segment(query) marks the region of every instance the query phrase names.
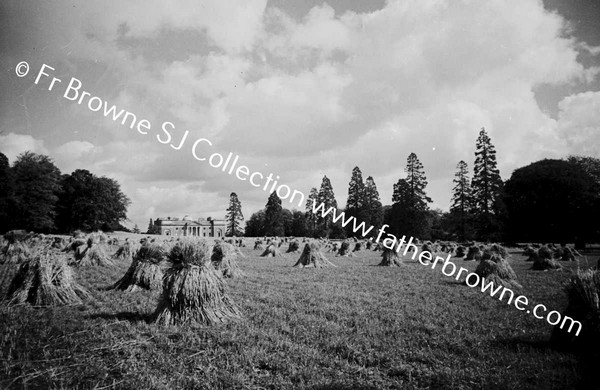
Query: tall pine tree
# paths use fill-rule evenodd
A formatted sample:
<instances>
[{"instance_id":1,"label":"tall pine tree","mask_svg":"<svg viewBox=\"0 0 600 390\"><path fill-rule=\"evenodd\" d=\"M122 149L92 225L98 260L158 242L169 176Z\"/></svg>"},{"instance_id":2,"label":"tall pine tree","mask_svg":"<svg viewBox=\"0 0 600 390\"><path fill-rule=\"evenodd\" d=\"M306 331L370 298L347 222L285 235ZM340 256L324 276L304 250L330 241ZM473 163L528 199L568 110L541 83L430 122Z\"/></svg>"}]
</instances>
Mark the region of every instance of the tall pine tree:
<instances>
[{"instance_id":1,"label":"tall pine tree","mask_svg":"<svg viewBox=\"0 0 600 390\"><path fill-rule=\"evenodd\" d=\"M149 223L146 234L156 234L154 224L152 219L150 217L149 222Z\"/></svg>"},{"instance_id":2,"label":"tall pine tree","mask_svg":"<svg viewBox=\"0 0 600 390\"><path fill-rule=\"evenodd\" d=\"M415 153L411 153L407 160L407 164L405 171L407 175L406 179L401 179L394 185L393 200L390 224L390 230L400 235L408 235L417 238L426 238L428 233L427 214L429 208L428 203L433 202L426 194L425 189L428 183L421 163Z\"/></svg>"},{"instance_id":3,"label":"tall pine tree","mask_svg":"<svg viewBox=\"0 0 600 390\"><path fill-rule=\"evenodd\" d=\"M499 214L503 208L501 198L501 192L503 184L497 167L496 152L490 138L484 128L482 128L477 139L476 144L475 161L473 178L471 186L472 188L474 211L477 218L478 239L491 239L499 233L500 227L500 218Z\"/></svg>"},{"instance_id":4,"label":"tall pine tree","mask_svg":"<svg viewBox=\"0 0 600 390\"><path fill-rule=\"evenodd\" d=\"M265 209L264 235L269 236L284 236L285 232L281 198L280 199L274 190L269 197Z\"/></svg>"},{"instance_id":5,"label":"tall pine tree","mask_svg":"<svg viewBox=\"0 0 600 390\"><path fill-rule=\"evenodd\" d=\"M411 208L421 211L425 211L429 210L428 203L432 203L432 199L427 196L425 192L425 189L428 183L425 175L423 166L415 153L411 153L407 160L407 165L405 169L407 176L406 180L410 188L410 193L409 203Z\"/></svg>"},{"instance_id":6,"label":"tall pine tree","mask_svg":"<svg viewBox=\"0 0 600 390\"><path fill-rule=\"evenodd\" d=\"M456 228L459 239L463 241L467 239L467 224L469 224L471 220L472 206L472 194L469 176L469 172L467 163L461 160L457 165L457 171L455 174L453 193L451 201L450 211L453 221L456 221Z\"/></svg>"},{"instance_id":7,"label":"tall pine tree","mask_svg":"<svg viewBox=\"0 0 600 390\"><path fill-rule=\"evenodd\" d=\"M318 208L318 193L317 189L313 187L310 191L308 198L306 202L305 216L307 227L307 234L311 237L315 237L317 226L318 219L317 218L317 214L313 213L313 203Z\"/></svg>"},{"instance_id":8,"label":"tall pine tree","mask_svg":"<svg viewBox=\"0 0 600 390\"><path fill-rule=\"evenodd\" d=\"M345 214L348 218L352 216L356 218L365 217L365 213L363 212L365 197L365 186L360 168L357 166L353 169L348 191L348 197L346 205ZM352 231L352 225L348 225L346 228L347 235L356 235L359 234Z\"/></svg>"},{"instance_id":9,"label":"tall pine tree","mask_svg":"<svg viewBox=\"0 0 600 390\"><path fill-rule=\"evenodd\" d=\"M237 194L233 191L230 195L229 207L227 208L227 212L225 220L226 222L226 229L225 236L243 236L243 231L242 224L244 220L241 203L238 198Z\"/></svg>"},{"instance_id":10,"label":"tall pine tree","mask_svg":"<svg viewBox=\"0 0 600 390\"><path fill-rule=\"evenodd\" d=\"M317 206L324 204L324 210L328 210L332 207L337 209L337 203L330 180L325 175L322 180L321 186L317 196ZM332 220L332 213L330 213L325 217L319 216L317 217L319 234L329 238L332 232L333 225Z\"/></svg>"},{"instance_id":11,"label":"tall pine tree","mask_svg":"<svg viewBox=\"0 0 600 390\"><path fill-rule=\"evenodd\" d=\"M373 177L369 176L366 181L364 190L362 210L359 215L359 219L365 222L366 226L374 226L374 231L379 229L383 222L383 208L377 188Z\"/></svg>"}]
</instances>

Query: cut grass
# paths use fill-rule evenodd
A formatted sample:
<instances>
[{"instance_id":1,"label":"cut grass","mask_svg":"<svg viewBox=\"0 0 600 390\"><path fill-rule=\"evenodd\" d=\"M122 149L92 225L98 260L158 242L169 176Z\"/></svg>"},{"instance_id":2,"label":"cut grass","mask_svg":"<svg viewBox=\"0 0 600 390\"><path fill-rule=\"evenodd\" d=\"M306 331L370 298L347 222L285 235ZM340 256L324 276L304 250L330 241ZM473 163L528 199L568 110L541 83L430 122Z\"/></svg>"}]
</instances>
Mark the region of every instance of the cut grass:
<instances>
[{"instance_id":1,"label":"cut grass","mask_svg":"<svg viewBox=\"0 0 600 390\"><path fill-rule=\"evenodd\" d=\"M124 294L114 291L97 291L117 281L130 264L122 261L113 268L81 268L76 270L76 279L95 294L96 302L78 307L35 309L27 307L1 307L0 315L0 348L3 358L0 364L0 387L69 388L115 387L120 388L269 388L385 388L408 389L443 388L573 388L583 379L576 357L549 349L548 342L552 327L545 322L485 295L408 258L404 267L377 267L381 254L364 250L351 261L341 262L337 268L324 268L318 272L299 272L291 267L297 259L263 258L249 247L242 249L248 257L239 265L248 277L227 280L228 291L244 315L245 320L212 327L200 326L165 328L146 323L158 300L158 294L143 292ZM564 310L567 301L561 285L569 273L535 272L518 252L513 252L511 264L531 303L543 303L551 310ZM474 271L476 263L453 259L457 265ZM0 268L0 276L15 271Z\"/></svg>"}]
</instances>

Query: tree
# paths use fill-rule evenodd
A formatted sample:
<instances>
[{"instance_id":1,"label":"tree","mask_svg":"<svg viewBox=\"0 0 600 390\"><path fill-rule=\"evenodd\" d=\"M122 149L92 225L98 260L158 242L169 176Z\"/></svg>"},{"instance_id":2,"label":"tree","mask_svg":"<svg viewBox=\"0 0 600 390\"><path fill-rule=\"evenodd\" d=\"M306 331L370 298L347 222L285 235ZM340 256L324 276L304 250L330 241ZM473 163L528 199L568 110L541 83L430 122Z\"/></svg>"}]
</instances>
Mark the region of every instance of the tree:
<instances>
[{"instance_id":1,"label":"tree","mask_svg":"<svg viewBox=\"0 0 600 390\"><path fill-rule=\"evenodd\" d=\"M469 172L467 163L461 160L457 165L457 172L455 173L453 193L451 201L450 212L453 215L449 218L456 221L456 229L459 239L463 241L466 240L467 234L467 225L472 220L471 215L473 206L472 201L472 194L469 177Z\"/></svg>"},{"instance_id":2,"label":"tree","mask_svg":"<svg viewBox=\"0 0 600 390\"><path fill-rule=\"evenodd\" d=\"M317 214L313 212L313 205L318 206L318 193L317 189L313 187L310 191L306 204L305 209L305 215L307 227L307 235L311 237L315 237L316 233L317 225Z\"/></svg>"},{"instance_id":3,"label":"tree","mask_svg":"<svg viewBox=\"0 0 600 390\"><path fill-rule=\"evenodd\" d=\"M322 180L321 186L317 196L317 206L323 204L325 211L331 208L337 209L337 203L330 180L325 175ZM332 224L333 226L332 220L333 218L332 213L330 213L324 217L320 216L317 216L319 234L329 238L331 234Z\"/></svg>"},{"instance_id":4,"label":"tree","mask_svg":"<svg viewBox=\"0 0 600 390\"><path fill-rule=\"evenodd\" d=\"M140 234L141 231L140 230L137 224L136 223L132 231L132 232L136 234Z\"/></svg>"},{"instance_id":5,"label":"tree","mask_svg":"<svg viewBox=\"0 0 600 390\"><path fill-rule=\"evenodd\" d=\"M429 235L428 239L433 240L445 240L443 241L453 240L454 238L451 233L446 229L446 225L445 221L449 213L444 212L443 210L439 209L432 210L430 209L427 213L426 217L427 221Z\"/></svg>"},{"instance_id":6,"label":"tree","mask_svg":"<svg viewBox=\"0 0 600 390\"><path fill-rule=\"evenodd\" d=\"M407 165L405 169L407 176L406 180L410 188L409 195L409 206L416 210L425 211L429 210L428 203L432 203L432 199L427 196L425 192L425 189L428 183L423 170L424 169L422 164L415 153L411 153L407 160Z\"/></svg>"},{"instance_id":7,"label":"tree","mask_svg":"<svg viewBox=\"0 0 600 390\"><path fill-rule=\"evenodd\" d=\"M233 236L235 237L243 235L243 229L240 225L243 223L244 219L242 212L242 207L237 195L234 191L230 195L229 206L226 211L227 211L225 219L226 225L226 229L225 236Z\"/></svg>"},{"instance_id":8,"label":"tree","mask_svg":"<svg viewBox=\"0 0 600 390\"><path fill-rule=\"evenodd\" d=\"M156 227L155 227L152 219L150 218L148 227L146 235L147 234L157 234L156 229Z\"/></svg>"},{"instance_id":9,"label":"tree","mask_svg":"<svg viewBox=\"0 0 600 390\"><path fill-rule=\"evenodd\" d=\"M500 204L501 200L502 181L497 167L496 152L490 138L487 134L484 128L482 128L476 142L476 146L474 172L472 183L472 191L474 210L477 217L478 235L479 239L489 239L495 237L500 229L500 213L503 206Z\"/></svg>"},{"instance_id":10,"label":"tree","mask_svg":"<svg viewBox=\"0 0 600 390\"><path fill-rule=\"evenodd\" d=\"M10 213L14 208L14 181L8 158L4 154L0 153L0 233L4 233L12 228L11 223Z\"/></svg>"},{"instance_id":11,"label":"tree","mask_svg":"<svg viewBox=\"0 0 600 390\"><path fill-rule=\"evenodd\" d=\"M345 214L348 218L352 216L358 218L363 210L365 193L364 195L365 187L360 169L357 165L353 170L348 190L348 198L346 204ZM359 234L352 231L352 226L348 225L346 228L348 235L356 235Z\"/></svg>"},{"instance_id":12,"label":"tree","mask_svg":"<svg viewBox=\"0 0 600 390\"><path fill-rule=\"evenodd\" d=\"M297 237L304 237L308 235L307 221L303 212L297 210L293 210L292 215L293 215L292 226L292 231L291 235Z\"/></svg>"},{"instance_id":13,"label":"tree","mask_svg":"<svg viewBox=\"0 0 600 390\"><path fill-rule=\"evenodd\" d=\"M359 214L359 219L365 222L366 226L374 226L373 232L374 231L380 228L383 222L383 208L377 188L373 178L369 176L366 181L365 185L361 212Z\"/></svg>"},{"instance_id":14,"label":"tree","mask_svg":"<svg viewBox=\"0 0 600 390\"><path fill-rule=\"evenodd\" d=\"M388 215L388 219L386 219L386 223L390 226L389 231L396 235L404 235L408 234L407 230L406 221L408 220L410 213L410 201L409 203L410 195L410 187L406 179L401 178L393 186L392 205Z\"/></svg>"},{"instance_id":15,"label":"tree","mask_svg":"<svg viewBox=\"0 0 600 390\"><path fill-rule=\"evenodd\" d=\"M80 229L86 231L93 231L97 230L112 231L120 228L120 222L126 219L126 214L130 201L127 196L123 194L117 181L106 177L98 177L86 170L78 169L69 175L63 175L61 182L62 191L59 196L57 223L60 230L65 232Z\"/></svg>"},{"instance_id":16,"label":"tree","mask_svg":"<svg viewBox=\"0 0 600 390\"><path fill-rule=\"evenodd\" d=\"M292 231L293 227L293 215L291 211L287 209L283 208L282 209L282 217L284 229L284 236L291 236L293 235Z\"/></svg>"},{"instance_id":17,"label":"tree","mask_svg":"<svg viewBox=\"0 0 600 390\"><path fill-rule=\"evenodd\" d=\"M597 217L600 213L600 187L590 174L580 165L571 161L545 159L515 170L505 185L505 201L508 211L508 237L515 242L570 242L577 241L597 242L600 238L600 222Z\"/></svg>"},{"instance_id":18,"label":"tree","mask_svg":"<svg viewBox=\"0 0 600 390\"><path fill-rule=\"evenodd\" d=\"M28 230L48 232L55 229L56 206L60 189L60 171L48 156L40 155L30 152L25 152L18 156L11 170L14 178L14 208L11 213L11 218L13 222L13 227Z\"/></svg>"},{"instance_id":19,"label":"tree","mask_svg":"<svg viewBox=\"0 0 600 390\"><path fill-rule=\"evenodd\" d=\"M260 210L257 212L253 213L248 221L246 221L245 234L246 237L261 237L265 235L265 210Z\"/></svg>"},{"instance_id":20,"label":"tree","mask_svg":"<svg viewBox=\"0 0 600 390\"><path fill-rule=\"evenodd\" d=\"M269 236L282 236L285 234L281 199L277 196L276 192L272 192L268 199L265 210L264 235Z\"/></svg>"},{"instance_id":21,"label":"tree","mask_svg":"<svg viewBox=\"0 0 600 390\"><path fill-rule=\"evenodd\" d=\"M600 159L591 157L579 156L569 156L567 160L569 163L579 168L588 174L599 187L600 185Z\"/></svg>"},{"instance_id":22,"label":"tree","mask_svg":"<svg viewBox=\"0 0 600 390\"><path fill-rule=\"evenodd\" d=\"M389 223L391 231L399 235L409 235L415 237L426 238L428 232L427 213L429 209L428 204L433 201L426 194L425 189L428 184L423 169L423 165L419 160L415 153L411 153L407 160L407 164L405 171L407 175L407 179L400 179L394 186L392 211L391 214L391 219Z\"/></svg>"}]
</instances>

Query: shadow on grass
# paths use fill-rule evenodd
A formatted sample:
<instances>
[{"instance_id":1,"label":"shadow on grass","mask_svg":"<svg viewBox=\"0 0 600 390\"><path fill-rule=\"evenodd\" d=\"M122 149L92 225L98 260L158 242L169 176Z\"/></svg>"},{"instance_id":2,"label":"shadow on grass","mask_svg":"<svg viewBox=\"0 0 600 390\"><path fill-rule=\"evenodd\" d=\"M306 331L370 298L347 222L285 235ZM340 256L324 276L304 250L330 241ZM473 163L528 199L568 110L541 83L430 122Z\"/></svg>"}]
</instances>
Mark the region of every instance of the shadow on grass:
<instances>
[{"instance_id":1,"label":"shadow on grass","mask_svg":"<svg viewBox=\"0 0 600 390\"><path fill-rule=\"evenodd\" d=\"M144 322L149 323L153 315L148 313L130 312L109 313L103 312L105 313L99 313L93 314L86 316L86 318L93 319L97 319L99 318L109 320L114 320L134 322Z\"/></svg>"},{"instance_id":2,"label":"shadow on grass","mask_svg":"<svg viewBox=\"0 0 600 390\"><path fill-rule=\"evenodd\" d=\"M317 386L312 389L315 390L377 390L378 388L373 386L353 385L343 384L339 384L331 383L333 384L321 385Z\"/></svg>"},{"instance_id":3,"label":"shadow on grass","mask_svg":"<svg viewBox=\"0 0 600 390\"><path fill-rule=\"evenodd\" d=\"M549 340L538 339L534 339L530 337L522 336L524 337L498 338L490 342L493 345L503 347L511 349L518 351L522 351L523 349L538 350L553 350Z\"/></svg>"},{"instance_id":4,"label":"shadow on grass","mask_svg":"<svg viewBox=\"0 0 600 390\"><path fill-rule=\"evenodd\" d=\"M454 279L448 278L446 279L441 279L439 283L441 284L450 286L455 287L467 287L466 283L463 281L457 281Z\"/></svg>"}]
</instances>

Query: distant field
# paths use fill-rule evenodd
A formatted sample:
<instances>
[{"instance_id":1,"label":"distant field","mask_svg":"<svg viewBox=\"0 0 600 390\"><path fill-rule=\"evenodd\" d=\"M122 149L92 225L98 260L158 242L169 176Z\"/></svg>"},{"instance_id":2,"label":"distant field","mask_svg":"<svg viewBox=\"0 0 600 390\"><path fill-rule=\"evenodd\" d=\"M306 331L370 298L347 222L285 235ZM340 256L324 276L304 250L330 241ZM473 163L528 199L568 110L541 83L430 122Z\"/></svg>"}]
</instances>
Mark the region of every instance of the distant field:
<instances>
[{"instance_id":1,"label":"distant field","mask_svg":"<svg viewBox=\"0 0 600 390\"><path fill-rule=\"evenodd\" d=\"M247 277L227 281L229 292L246 317L241 321L211 328L199 326L163 328L144 322L156 306L157 294L146 292L128 293L102 290L122 276L130 264L122 263L113 269L99 267L76 269L77 280L93 292L97 302L83 306L36 309L25 307L0 307L0 388L134 388L276 389L285 388L316 389L398 389L453 388L517 389L524 388L549 389L574 388L583 375L576 356L551 350L547 344L552 327L545 322L485 295L412 260L401 267L378 267L380 252L363 251L354 257L336 257L330 253L325 254L338 267L315 270L292 268L299 256L295 254L280 258L263 258L250 245L242 249L246 257L237 260ZM544 304L551 310L564 310L567 299L560 286L570 273L529 271L530 264L514 250L510 261L530 302ZM0 265L0 292L4 295L15 266ZM477 263L454 259L457 264L473 270ZM594 266L598 257L594 253L589 262ZM574 269L576 263L562 264Z\"/></svg>"}]
</instances>

